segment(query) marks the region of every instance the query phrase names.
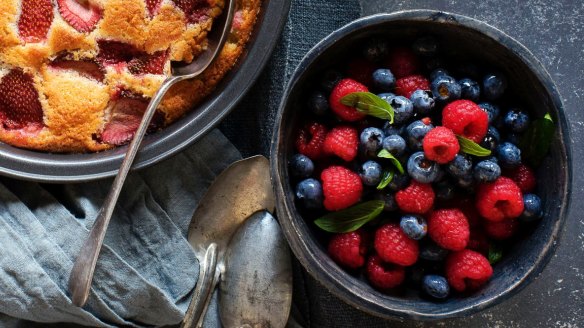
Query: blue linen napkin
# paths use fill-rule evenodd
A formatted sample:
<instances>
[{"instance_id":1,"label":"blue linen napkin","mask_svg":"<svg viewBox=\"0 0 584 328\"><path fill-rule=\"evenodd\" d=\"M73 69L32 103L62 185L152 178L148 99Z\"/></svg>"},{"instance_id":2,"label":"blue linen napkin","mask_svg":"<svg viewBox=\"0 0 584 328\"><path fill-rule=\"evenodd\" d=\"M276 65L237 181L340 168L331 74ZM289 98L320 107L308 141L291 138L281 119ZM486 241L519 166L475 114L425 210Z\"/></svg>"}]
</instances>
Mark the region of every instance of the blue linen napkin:
<instances>
[{"instance_id":1,"label":"blue linen napkin","mask_svg":"<svg viewBox=\"0 0 584 328\"><path fill-rule=\"evenodd\" d=\"M111 179L79 184L59 185L45 185L0 177L0 327L12 327L23 324L19 319L40 322L66 322L94 326L159 326L177 324L182 320L198 277L199 268L198 263L186 239L188 225L198 202L215 177L232 162L241 158L240 152L218 131L214 130L197 143L178 155L154 166L131 174L128 178L113 216L97 266L88 303L83 309L73 306L67 294L68 278L76 256L86 237L112 183ZM212 304L205 326L217 326L216 304Z\"/></svg>"}]
</instances>

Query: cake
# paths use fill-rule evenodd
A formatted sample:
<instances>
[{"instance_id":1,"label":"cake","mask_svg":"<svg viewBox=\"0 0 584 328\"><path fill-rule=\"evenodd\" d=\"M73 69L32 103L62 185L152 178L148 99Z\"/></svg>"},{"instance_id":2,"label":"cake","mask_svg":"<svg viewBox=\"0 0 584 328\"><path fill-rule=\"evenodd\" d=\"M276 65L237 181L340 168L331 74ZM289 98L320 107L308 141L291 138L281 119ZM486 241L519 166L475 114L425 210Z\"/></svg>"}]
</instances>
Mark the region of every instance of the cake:
<instances>
[{"instance_id":1,"label":"cake","mask_svg":"<svg viewBox=\"0 0 584 328\"><path fill-rule=\"evenodd\" d=\"M205 49L208 31L212 28L214 18L221 15L224 0L0 0L0 113L0 141L17 147L50 152L94 152L109 149L129 142L133 136L148 102L170 71L170 61L190 62ZM150 125L151 132L165 127L181 117L210 93L229 70L233 67L248 41L261 5L260 0L238 0L233 26L227 42L218 59L198 78L178 83L167 94L158 109Z\"/></svg>"}]
</instances>

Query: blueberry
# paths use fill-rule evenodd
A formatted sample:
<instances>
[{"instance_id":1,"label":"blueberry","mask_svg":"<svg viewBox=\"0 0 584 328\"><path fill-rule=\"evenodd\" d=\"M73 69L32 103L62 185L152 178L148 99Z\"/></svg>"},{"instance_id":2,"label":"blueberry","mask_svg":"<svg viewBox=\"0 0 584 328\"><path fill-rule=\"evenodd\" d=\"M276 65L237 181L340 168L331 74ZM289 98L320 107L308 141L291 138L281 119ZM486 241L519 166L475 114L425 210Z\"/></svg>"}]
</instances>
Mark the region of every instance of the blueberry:
<instances>
[{"instance_id":1,"label":"blueberry","mask_svg":"<svg viewBox=\"0 0 584 328\"><path fill-rule=\"evenodd\" d=\"M499 163L498 158L494 155L489 155L491 156L484 157L483 160L488 161L492 161L498 164Z\"/></svg>"},{"instance_id":2,"label":"blueberry","mask_svg":"<svg viewBox=\"0 0 584 328\"><path fill-rule=\"evenodd\" d=\"M523 198L524 206L524 210L520 218L523 221L528 222L537 220L543 217L543 213L542 204L540 197L534 194L524 194Z\"/></svg>"},{"instance_id":3,"label":"blueberry","mask_svg":"<svg viewBox=\"0 0 584 328\"><path fill-rule=\"evenodd\" d=\"M374 195L375 199L384 201L384 211L388 211L389 212L398 210L398 208L397 204L395 200L394 194L393 194L389 192L380 192Z\"/></svg>"},{"instance_id":4,"label":"blueberry","mask_svg":"<svg viewBox=\"0 0 584 328\"><path fill-rule=\"evenodd\" d=\"M321 80L320 81L320 86L325 92L330 93L338 83L339 81L343 79L343 75L338 71L333 69L328 69L330 70L325 71Z\"/></svg>"},{"instance_id":5,"label":"blueberry","mask_svg":"<svg viewBox=\"0 0 584 328\"><path fill-rule=\"evenodd\" d=\"M430 239L425 239L420 243L419 248L420 246L419 256L420 258L431 261L441 261L445 259L449 252L446 249L442 248Z\"/></svg>"},{"instance_id":6,"label":"blueberry","mask_svg":"<svg viewBox=\"0 0 584 328\"><path fill-rule=\"evenodd\" d=\"M428 115L435 105L435 101L428 91L422 90L415 90L410 97L410 99L413 105L415 112L421 115Z\"/></svg>"},{"instance_id":7,"label":"blueberry","mask_svg":"<svg viewBox=\"0 0 584 328\"><path fill-rule=\"evenodd\" d=\"M453 77L447 75L443 75L438 77L432 81L431 86L431 90L436 100L444 103L452 101L460 98L461 94L461 87Z\"/></svg>"},{"instance_id":8,"label":"blueberry","mask_svg":"<svg viewBox=\"0 0 584 328\"><path fill-rule=\"evenodd\" d=\"M383 174L381 165L374 161L368 161L363 163L359 171L359 175L364 185L369 186L377 186L381 180Z\"/></svg>"},{"instance_id":9,"label":"blueberry","mask_svg":"<svg viewBox=\"0 0 584 328\"><path fill-rule=\"evenodd\" d=\"M413 51L417 54L421 56L427 57L431 57L435 55L438 49L438 43L435 38L430 36L425 36L427 37L422 37L415 40L412 46Z\"/></svg>"},{"instance_id":10,"label":"blueberry","mask_svg":"<svg viewBox=\"0 0 584 328\"><path fill-rule=\"evenodd\" d=\"M488 120L489 124L493 124L498 117L500 112L500 111L499 107L491 103L486 102L482 102L477 105L486 112L488 116Z\"/></svg>"},{"instance_id":11,"label":"blueberry","mask_svg":"<svg viewBox=\"0 0 584 328\"><path fill-rule=\"evenodd\" d=\"M363 52L364 57L368 60L372 62L378 62L383 59L387 57L389 53L389 43L384 39L377 37L368 39Z\"/></svg>"},{"instance_id":12,"label":"blueberry","mask_svg":"<svg viewBox=\"0 0 584 328\"><path fill-rule=\"evenodd\" d=\"M500 98L503 94L507 86L507 81L504 75L500 73L496 72L497 73L491 73L484 76L483 81L483 93L484 97L488 100L496 100Z\"/></svg>"},{"instance_id":13,"label":"blueberry","mask_svg":"<svg viewBox=\"0 0 584 328\"><path fill-rule=\"evenodd\" d=\"M328 100L326 96L323 92L319 91L314 91L311 95L309 99L309 107L311 111L315 114L319 116L323 116L324 115L328 112L329 108L329 104Z\"/></svg>"},{"instance_id":14,"label":"blueberry","mask_svg":"<svg viewBox=\"0 0 584 328\"><path fill-rule=\"evenodd\" d=\"M382 129L384 133L384 135L388 136L391 135L402 135L405 129L405 126L402 125L398 126L389 123L389 121L386 121Z\"/></svg>"},{"instance_id":15,"label":"blueberry","mask_svg":"<svg viewBox=\"0 0 584 328\"><path fill-rule=\"evenodd\" d=\"M445 76L449 76L449 72L446 70L442 68L437 68L432 71L430 75L430 80L433 81L437 79L439 77Z\"/></svg>"},{"instance_id":16,"label":"blueberry","mask_svg":"<svg viewBox=\"0 0 584 328\"><path fill-rule=\"evenodd\" d=\"M292 176L300 178L306 178L312 175L314 169L314 165L311 159L304 155L300 154L295 154L290 161L290 168Z\"/></svg>"},{"instance_id":17,"label":"blueberry","mask_svg":"<svg viewBox=\"0 0 584 328\"><path fill-rule=\"evenodd\" d=\"M480 94L480 88L479 84L475 81L468 78L464 78L459 81L459 83L461 87L461 98L463 99L467 99L475 102L479 100Z\"/></svg>"},{"instance_id":18,"label":"blueberry","mask_svg":"<svg viewBox=\"0 0 584 328\"><path fill-rule=\"evenodd\" d=\"M465 155L457 154L453 160L447 164L446 169L452 176L456 178L460 178L468 176L471 174L473 163L470 157Z\"/></svg>"},{"instance_id":19,"label":"blueberry","mask_svg":"<svg viewBox=\"0 0 584 328\"><path fill-rule=\"evenodd\" d=\"M439 175L440 167L438 163L425 159L424 152L420 151L412 154L408 160L407 165L407 171L410 176L414 179L421 183L431 183L435 181Z\"/></svg>"},{"instance_id":20,"label":"blueberry","mask_svg":"<svg viewBox=\"0 0 584 328\"><path fill-rule=\"evenodd\" d=\"M402 96L395 96L389 100L389 104L391 105L394 110L394 124L398 125L406 122L411 119L414 113L413 109L413 105L411 101L407 98Z\"/></svg>"},{"instance_id":21,"label":"blueberry","mask_svg":"<svg viewBox=\"0 0 584 328\"><path fill-rule=\"evenodd\" d=\"M411 150L422 150L422 142L424 137L430 130L435 127L430 123L426 124L421 120L416 120L407 126L405 130L406 138L408 146Z\"/></svg>"},{"instance_id":22,"label":"blueberry","mask_svg":"<svg viewBox=\"0 0 584 328\"><path fill-rule=\"evenodd\" d=\"M435 197L439 200L445 201L446 200L450 200L454 198L456 190L456 188L450 180L446 179L445 179L437 183L436 184L434 189L435 193ZM443 172L442 169L441 172Z\"/></svg>"},{"instance_id":23,"label":"blueberry","mask_svg":"<svg viewBox=\"0 0 584 328\"><path fill-rule=\"evenodd\" d=\"M394 76L389 69L378 69L374 71L372 76L373 80L373 84L375 88L381 91L388 91L394 88L396 80Z\"/></svg>"},{"instance_id":24,"label":"blueberry","mask_svg":"<svg viewBox=\"0 0 584 328\"><path fill-rule=\"evenodd\" d=\"M430 296L434 298L440 299L444 299L448 296L450 292L450 288L448 283L446 279L442 276L436 275L426 275L423 279L422 289Z\"/></svg>"},{"instance_id":25,"label":"blueberry","mask_svg":"<svg viewBox=\"0 0 584 328\"><path fill-rule=\"evenodd\" d=\"M404 153L406 146L406 142L401 136L393 134L395 135L390 135L384 138L382 142L382 147L390 153L395 156L400 155Z\"/></svg>"},{"instance_id":26,"label":"blueberry","mask_svg":"<svg viewBox=\"0 0 584 328\"><path fill-rule=\"evenodd\" d=\"M500 141L500 135L498 131L495 127L489 125L487 133L483 139L480 144L483 147L492 151L493 152L496 148Z\"/></svg>"},{"instance_id":27,"label":"blueberry","mask_svg":"<svg viewBox=\"0 0 584 328\"><path fill-rule=\"evenodd\" d=\"M501 169L498 164L492 161L488 160L484 160L477 163L473 171L473 176L477 182L491 182L497 179L501 174Z\"/></svg>"},{"instance_id":28,"label":"blueberry","mask_svg":"<svg viewBox=\"0 0 584 328\"><path fill-rule=\"evenodd\" d=\"M521 162L521 152L519 148L513 144L509 142L503 142L498 146L496 151L497 157L501 166L505 168L512 168L518 166Z\"/></svg>"},{"instance_id":29,"label":"blueberry","mask_svg":"<svg viewBox=\"0 0 584 328\"><path fill-rule=\"evenodd\" d=\"M456 182L459 187L466 190L470 190L469 191L473 189L475 185L475 182L473 178L472 174L469 174L464 176L458 177Z\"/></svg>"},{"instance_id":30,"label":"blueberry","mask_svg":"<svg viewBox=\"0 0 584 328\"><path fill-rule=\"evenodd\" d=\"M415 240L419 240L426 236L427 232L427 224L424 218L420 216L412 215L406 215L401 218L400 223L400 227L403 232L410 238Z\"/></svg>"},{"instance_id":31,"label":"blueberry","mask_svg":"<svg viewBox=\"0 0 584 328\"><path fill-rule=\"evenodd\" d=\"M373 127L369 127L364 129L360 135L360 148L366 156L376 158L378 152L381 148L382 140L384 139L384 135L383 131L377 128Z\"/></svg>"},{"instance_id":32,"label":"blueberry","mask_svg":"<svg viewBox=\"0 0 584 328\"><path fill-rule=\"evenodd\" d=\"M377 96L389 103L390 99L396 96L394 93L389 92L385 92L383 93L377 94Z\"/></svg>"},{"instance_id":33,"label":"blueberry","mask_svg":"<svg viewBox=\"0 0 584 328\"><path fill-rule=\"evenodd\" d=\"M524 132L528 128L530 121L529 116L526 112L516 108L515 108L508 111L505 115L503 119L504 125L508 130L515 133L519 133Z\"/></svg>"},{"instance_id":34,"label":"blueberry","mask_svg":"<svg viewBox=\"0 0 584 328\"><path fill-rule=\"evenodd\" d=\"M405 188L410 184L410 178L407 174L395 173L390 183L388 184L387 189L392 190L390 191L396 192Z\"/></svg>"},{"instance_id":35,"label":"blueberry","mask_svg":"<svg viewBox=\"0 0 584 328\"><path fill-rule=\"evenodd\" d=\"M296 190L296 196L299 201L308 209L318 209L322 207L323 199L323 195L321 183L317 180L310 178L302 181L297 185Z\"/></svg>"}]
</instances>

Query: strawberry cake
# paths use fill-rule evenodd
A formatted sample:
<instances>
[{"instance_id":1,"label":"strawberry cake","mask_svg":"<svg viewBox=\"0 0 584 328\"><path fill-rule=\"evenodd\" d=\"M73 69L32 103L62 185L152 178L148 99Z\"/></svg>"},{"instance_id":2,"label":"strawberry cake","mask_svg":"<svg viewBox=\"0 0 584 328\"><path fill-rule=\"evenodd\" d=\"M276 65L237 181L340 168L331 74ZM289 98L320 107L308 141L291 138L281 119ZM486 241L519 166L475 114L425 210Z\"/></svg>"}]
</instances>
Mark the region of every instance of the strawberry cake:
<instances>
[{"instance_id":1,"label":"strawberry cake","mask_svg":"<svg viewBox=\"0 0 584 328\"><path fill-rule=\"evenodd\" d=\"M190 62L205 49L208 31L212 28L214 18L221 14L224 4L223 0L0 0L0 112L0 141L14 146L48 152L94 152L125 144L131 140L149 100L169 73L171 61ZM157 110L150 127L151 132L160 129L181 117L211 92L237 60L248 40L260 8L261 0L239 0L231 34L218 60L199 78L177 84L170 90Z\"/></svg>"}]
</instances>

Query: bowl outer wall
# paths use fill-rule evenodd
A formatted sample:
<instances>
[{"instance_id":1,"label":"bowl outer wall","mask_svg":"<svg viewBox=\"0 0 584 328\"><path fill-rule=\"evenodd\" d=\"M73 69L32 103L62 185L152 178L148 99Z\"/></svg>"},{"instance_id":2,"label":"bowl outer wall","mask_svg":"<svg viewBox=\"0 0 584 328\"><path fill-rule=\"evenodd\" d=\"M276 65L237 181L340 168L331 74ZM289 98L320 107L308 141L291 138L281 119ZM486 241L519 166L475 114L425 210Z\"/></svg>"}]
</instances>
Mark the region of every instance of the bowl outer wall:
<instances>
[{"instance_id":1,"label":"bowl outer wall","mask_svg":"<svg viewBox=\"0 0 584 328\"><path fill-rule=\"evenodd\" d=\"M248 44L234 68L227 74L214 91L200 104L183 117L164 129L146 137L142 143L142 148L137 155L132 170L147 167L178 153L188 146L200 139L220 122L235 106L252 86L264 68L280 36L288 16L291 0L283 0L273 1L267 0L262 2L262 6L256 27ZM126 153L127 145L98 153L76 154L66 154L46 153L17 148L0 142L0 174L14 178L42 182L57 183L83 182L115 176Z\"/></svg>"},{"instance_id":2,"label":"bowl outer wall","mask_svg":"<svg viewBox=\"0 0 584 328\"><path fill-rule=\"evenodd\" d=\"M312 275L334 294L357 308L374 315L387 318L408 318L420 320L432 320L469 315L496 304L512 296L539 275L553 254L569 207L572 178L572 169L569 131L563 111L563 106L558 92L550 76L538 60L521 44L497 29L477 20L459 15L429 10L411 10L387 14L382 14L366 17L353 22L332 33L309 51L292 76L284 94L277 117L277 123L272 141L271 157L272 161L272 174L281 224L295 254L308 272ZM401 20L421 21L455 25L480 32L500 44L531 69L549 96L551 103L546 104L553 110L552 114L556 120L559 147L553 150L559 157L560 163L552 163L561 178L557 199L550 200L551 206L557 207L558 216L550 219L547 239L540 246L542 251L526 260L532 261L528 268L521 268L524 273L520 276L514 275L514 263L502 263L495 268L508 283L486 298L479 292L466 299L459 299L434 306L388 297L374 291L364 283L350 276L332 262L319 244L314 241L310 229L296 211L294 203L290 199L291 192L288 181L286 157L286 145L289 140L284 140L287 130L294 124L286 125L291 120L284 113L290 99L290 95L298 86L299 81L314 60L343 38L375 26Z\"/></svg>"}]
</instances>

